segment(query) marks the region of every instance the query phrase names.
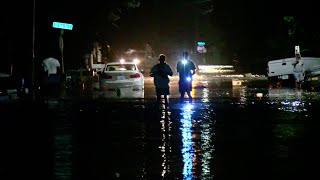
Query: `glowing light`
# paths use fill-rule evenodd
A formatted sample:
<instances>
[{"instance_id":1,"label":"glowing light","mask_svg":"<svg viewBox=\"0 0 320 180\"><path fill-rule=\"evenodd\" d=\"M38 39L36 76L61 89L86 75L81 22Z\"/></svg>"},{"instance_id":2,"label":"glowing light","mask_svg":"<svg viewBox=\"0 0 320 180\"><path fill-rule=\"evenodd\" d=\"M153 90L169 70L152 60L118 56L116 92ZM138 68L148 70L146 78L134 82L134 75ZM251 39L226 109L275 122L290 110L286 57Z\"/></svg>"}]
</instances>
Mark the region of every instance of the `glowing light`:
<instances>
[{"instance_id":1,"label":"glowing light","mask_svg":"<svg viewBox=\"0 0 320 180\"><path fill-rule=\"evenodd\" d=\"M139 64L140 62L140 60L136 58L132 61L136 64Z\"/></svg>"},{"instance_id":2,"label":"glowing light","mask_svg":"<svg viewBox=\"0 0 320 180\"><path fill-rule=\"evenodd\" d=\"M182 62L183 65L187 64L187 60L185 59L183 59Z\"/></svg>"},{"instance_id":3,"label":"glowing light","mask_svg":"<svg viewBox=\"0 0 320 180\"><path fill-rule=\"evenodd\" d=\"M125 60L124 59L120 59L120 63L125 63Z\"/></svg>"},{"instance_id":4,"label":"glowing light","mask_svg":"<svg viewBox=\"0 0 320 180\"><path fill-rule=\"evenodd\" d=\"M186 79L187 81L191 81L191 77L187 77Z\"/></svg>"},{"instance_id":5,"label":"glowing light","mask_svg":"<svg viewBox=\"0 0 320 180\"><path fill-rule=\"evenodd\" d=\"M259 98L263 97L263 93L256 93L256 97L260 97Z\"/></svg>"},{"instance_id":6,"label":"glowing light","mask_svg":"<svg viewBox=\"0 0 320 180\"><path fill-rule=\"evenodd\" d=\"M234 73L235 71L234 67L231 65L199 65L198 67L199 69L199 73L210 73L217 74L230 73Z\"/></svg>"},{"instance_id":7,"label":"glowing light","mask_svg":"<svg viewBox=\"0 0 320 180\"><path fill-rule=\"evenodd\" d=\"M188 111L192 110L194 107L192 104L186 104L185 106L185 110Z\"/></svg>"},{"instance_id":8,"label":"glowing light","mask_svg":"<svg viewBox=\"0 0 320 180\"><path fill-rule=\"evenodd\" d=\"M191 104L187 104L182 107L182 115L184 117L180 119L181 124L182 122L182 126L181 128L183 148L181 150L183 158L184 165L183 166L183 171L184 179L189 179L191 180L193 176L192 174L193 162L194 154L192 134L192 118L191 118L193 113L192 108L193 110L193 105Z\"/></svg>"}]
</instances>

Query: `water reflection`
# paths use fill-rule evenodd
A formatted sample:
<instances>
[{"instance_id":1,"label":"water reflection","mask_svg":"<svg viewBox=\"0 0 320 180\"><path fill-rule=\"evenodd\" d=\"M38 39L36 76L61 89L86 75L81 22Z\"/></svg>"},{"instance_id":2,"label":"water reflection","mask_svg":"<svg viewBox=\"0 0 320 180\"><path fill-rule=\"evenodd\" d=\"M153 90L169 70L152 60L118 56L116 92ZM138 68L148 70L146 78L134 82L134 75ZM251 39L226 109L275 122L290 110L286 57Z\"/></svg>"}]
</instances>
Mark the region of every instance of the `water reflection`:
<instances>
[{"instance_id":1,"label":"water reflection","mask_svg":"<svg viewBox=\"0 0 320 180\"><path fill-rule=\"evenodd\" d=\"M207 88L203 88L202 92L202 96L201 101L204 103L208 103L209 101L209 89ZM206 84L207 87L207 82L205 82Z\"/></svg>"},{"instance_id":2,"label":"water reflection","mask_svg":"<svg viewBox=\"0 0 320 180\"><path fill-rule=\"evenodd\" d=\"M172 123L170 117L171 113L169 109L169 108L164 107L161 112L162 114L162 115L160 119L162 135L162 141L161 139L162 144L160 147L161 154L162 160L162 170L161 175L164 179L170 171L170 166L168 156L169 158L169 154L172 150L172 148L170 144L170 137L171 125Z\"/></svg>"},{"instance_id":3,"label":"water reflection","mask_svg":"<svg viewBox=\"0 0 320 180\"><path fill-rule=\"evenodd\" d=\"M182 172L183 176L183 179L188 180L197 178L204 179L213 179L213 173L211 167L212 157L213 159L214 145L213 141L214 135L213 126L214 118L211 113L212 107L208 104L205 103L200 105L187 103L181 105L181 119L180 117L181 128L180 126L182 142L182 147L181 151L183 159L183 168ZM203 101L206 101L205 97Z\"/></svg>"},{"instance_id":4,"label":"water reflection","mask_svg":"<svg viewBox=\"0 0 320 180\"><path fill-rule=\"evenodd\" d=\"M144 98L144 91L134 91L125 89L121 89L117 91L99 91L95 93L94 97L105 98L121 99L134 98Z\"/></svg>"},{"instance_id":5,"label":"water reflection","mask_svg":"<svg viewBox=\"0 0 320 180\"><path fill-rule=\"evenodd\" d=\"M303 92L295 89L296 88L279 88L277 89L268 89L268 98L272 100L302 100L302 96Z\"/></svg>"},{"instance_id":6,"label":"water reflection","mask_svg":"<svg viewBox=\"0 0 320 180\"><path fill-rule=\"evenodd\" d=\"M277 89L268 89L268 97L270 101L271 99L270 104L271 104L279 109L279 110L284 111L299 112L303 111L307 111L305 107L305 100L308 99L309 94L300 90L298 90L294 88L281 88Z\"/></svg>"},{"instance_id":7,"label":"water reflection","mask_svg":"<svg viewBox=\"0 0 320 180\"><path fill-rule=\"evenodd\" d=\"M232 97L237 98L239 99L239 103L242 104L246 104L248 93L248 87L246 86L232 86Z\"/></svg>"},{"instance_id":8,"label":"water reflection","mask_svg":"<svg viewBox=\"0 0 320 180\"><path fill-rule=\"evenodd\" d=\"M292 101L281 101L281 106L277 108L280 110L287 111L296 112L307 111L307 109L305 107L305 103L301 101L296 100Z\"/></svg>"},{"instance_id":9,"label":"water reflection","mask_svg":"<svg viewBox=\"0 0 320 180\"><path fill-rule=\"evenodd\" d=\"M55 164L54 173L56 178L58 179L71 180L72 174L72 161L71 157L72 153L72 145L71 140L72 142L72 136L68 134L62 134L61 132L57 134L54 139L55 141Z\"/></svg>"},{"instance_id":10,"label":"water reflection","mask_svg":"<svg viewBox=\"0 0 320 180\"><path fill-rule=\"evenodd\" d=\"M308 115L308 110L305 106L305 104L299 101L288 101L286 102L281 102L273 118L273 128L272 132L275 138L274 145L274 151L275 157L273 161L274 168L279 169L283 169L283 167L287 167L288 171L291 169L304 169L305 165L304 163L306 160L304 155L309 150L305 149L308 141L304 141L309 130L306 126L308 121L313 117ZM291 174L303 174L303 171L297 171L295 172L291 172Z\"/></svg>"},{"instance_id":11,"label":"water reflection","mask_svg":"<svg viewBox=\"0 0 320 180\"><path fill-rule=\"evenodd\" d=\"M55 128L54 141L54 153L55 151L54 159L55 163L54 168L54 174L56 179L62 179L67 180L72 179L72 167L73 141L72 131L71 130L72 126L71 122L68 118L67 113L71 111L71 105L65 102L59 102L55 100L50 100L48 103L48 107L54 117Z\"/></svg>"},{"instance_id":12,"label":"water reflection","mask_svg":"<svg viewBox=\"0 0 320 180\"><path fill-rule=\"evenodd\" d=\"M188 103L189 104L184 104L182 108L182 114L181 112L182 117L180 120L181 124L181 128L180 128L182 135L182 140L183 146L181 150L181 151L183 158L184 165L183 166L183 178L187 180L192 179L193 158L194 158L193 140L192 135L192 117L191 119L193 112L193 105Z\"/></svg>"},{"instance_id":13,"label":"water reflection","mask_svg":"<svg viewBox=\"0 0 320 180\"><path fill-rule=\"evenodd\" d=\"M196 159L198 159L198 164L201 164L201 173L200 175L202 179L212 179L214 171L211 168L212 159L214 158L213 153L215 149L214 140L213 142L215 135L214 130L213 130L215 122L215 118L212 113L213 111L212 107L208 103L204 103L202 108L203 110L197 115L202 118L197 121L196 121L199 126L199 130L198 130L201 135L200 134L201 143L196 143L197 145L196 147L198 154Z\"/></svg>"}]
</instances>

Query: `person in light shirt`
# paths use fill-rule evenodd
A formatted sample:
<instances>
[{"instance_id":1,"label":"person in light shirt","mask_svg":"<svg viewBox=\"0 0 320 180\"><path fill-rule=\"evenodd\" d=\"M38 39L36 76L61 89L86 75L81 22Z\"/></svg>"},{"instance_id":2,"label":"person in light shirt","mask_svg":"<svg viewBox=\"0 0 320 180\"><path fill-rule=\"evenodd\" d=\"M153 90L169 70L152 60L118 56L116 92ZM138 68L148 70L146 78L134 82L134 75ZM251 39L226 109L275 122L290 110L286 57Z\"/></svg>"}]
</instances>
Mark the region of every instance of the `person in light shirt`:
<instances>
[{"instance_id":1,"label":"person in light shirt","mask_svg":"<svg viewBox=\"0 0 320 180\"><path fill-rule=\"evenodd\" d=\"M43 78L43 92L47 99L48 96L55 97L59 94L60 91L61 77L59 70L60 66L60 61L53 57L47 57L49 58L45 58L42 62L43 69L45 73L44 77Z\"/></svg>"},{"instance_id":2,"label":"person in light shirt","mask_svg":"<svg viewBox=\"0 0 320 180\"><path fill-rule=\"evenodd\" d=\"M296 53L295 56L295 62L292 63L293 67L293 73L295 80L295 84L296 88L300 90L301 88L301 84L302 84L304 80L305 72L304 62L302 58L301 59L301 55L300 53Z\"/></svg>"},{"instance_id":3,"label":"person in light shirt","mask_svg":"<svg viewBox=\"0 0 320 180\"><path fill-rule=\"evenodd\" d=\"M47 57L49 58L44 59L42 63L43 68L44 66L44 71L47 72L48 76L52 75L56 75L58 73L58 69L60 66L60 62L56 59L52 57Z\"/></svg>"}]
</instances>

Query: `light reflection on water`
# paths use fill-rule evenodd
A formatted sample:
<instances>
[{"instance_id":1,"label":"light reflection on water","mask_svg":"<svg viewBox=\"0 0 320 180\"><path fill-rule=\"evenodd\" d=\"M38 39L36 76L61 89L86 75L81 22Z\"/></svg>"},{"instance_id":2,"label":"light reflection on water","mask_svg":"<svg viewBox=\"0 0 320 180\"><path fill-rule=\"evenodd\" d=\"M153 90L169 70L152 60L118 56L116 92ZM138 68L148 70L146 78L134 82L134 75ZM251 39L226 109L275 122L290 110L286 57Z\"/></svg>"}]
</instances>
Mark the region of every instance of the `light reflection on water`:
<instances>
[{"instance_id":1,"label":"light reflection on water","mask_svg":"<svg viewBox=\"0 0 320 180\"><path fill-rule=\"evenodd\" d=\"M184 161L183 168L183 175L184 179L188 180L192 179L193 175L192 174L194 155L193 143L192 132L192 123L193 105L191 104L184 104L181 109L182 111L181 113L182 117L180 120L181 124L181 128L180 128L182 135L182 147L181 151L183 158L183 163Z\"/></svg>"},{"instance_id":2,"label":"light reflection on water","mask_svg":"<svg viewBox=\"0 0 320 180\"><path fill-rule=\"evenodd\" d=\"M181 116L180 120L181 126L180 125L181 135L182 147L181 151L183 160L183 170L182 168L183 179L188 180L197 178L206 179L213 179L213 170L211 165L213 156L214 148L214 141L213 143L214 135L213 127L215 119L212 116L210 104L198 104L186 103L181 105ZM205 97L202 101L206 101Z\"/></svg>"},{"instance_id":3,"label":"light reflection on water","mask_svg":"<svg viewBox=\"0 0 320 180\"><path fill-rule=\"evenodd\" d=\"M216 146L215 141L215 122L216 120L214 107L215 103L212 94L219 93L205 88L195 90L196 98L193 102L175 103L174 100L170 102L169 108L162 107L160 110L161 114L159 123L157 128L161 130L160 137L152 137L161 139L160 149L161 161L156 163L162 168L157 171L162 178L171 177L180 174L185 180L194 179L214 179L215 173L214 166L221 166L221 164L213 164L215 157L214 155ZM302 123L308 119L308 107L311 104L306 102L305 93L296 94L301 96L292 96L289 92L289 96L273 96L265 92L261 101L263 108L257 110L271 110L269 111L258 111L262 116L270 112L275 114L267 114L273 119L267 119L266 126L272 123L272 134L276 139L272 147L274 151L275 157L288 157L289 151L291 147L288 141L293 142L302 137L305 130ZM221 93L227 95L226 99L231 98L236 98L236 106L227 106L233 103L219 105L224 108L224 112L228 113L227 107L232 107L242 109L241 111L231 111L236 113L239 112L239 120L247 120L241 125L245 127L247 122L261 123L259 120L253 121L257 117L252 117L242 114L243 111L250 111L251 106L256 101L251 101L255 96L256 90L245 86L235 86ZM137 168L142 172L144 176L151 176L154 172L150 169L153 164L146 160L140 164L136 163ZM70 136L61 134L61 138L56 137L56 141L63 145L62 140L70 144ZM151 147L146 135L140 144L147 147ZM140 117L140 120L146 120L154 121L154 119L148 119L148 117ZM173 139L178 139L181 145L176 143ZM178 123L178 130L172 127ZM235 122L232 121L229 126L233 127ZM236 135L235 132L226 132L232 135ZM180 148L178 153L173 149ZM227 164L232 164L232 162L224 162ZM128 125L125 123L120 126ZM124 149L128 147L123 145ZM69 155L65 153L66 158ZM141 134L145 134L144 130ZM63 154L62 150L59 154ZM70 166L72 164L64 164ZM122 164L119 164L120 169Z\"/></svg>"},{"instance_id":4,"label":"light reflection on water","mask_svg":"<svg viewBox=\"0 0 320 180\"><path fill-rule=\"evenodd\" d=\"M239 99L239 103L242 104L246 104L248 93L248 87L246 86L232 86L232 97L237 98Z\"/></svg>"},{"instance_id":5,"label":"light reflection on water","mask_svg":"<svg viewBox=\"0 0 320 180\"><path fill-rule=\"evenodd\" d=\"M55 164L54 173L56 178L59 179L63 179L65 180L72 179L72 163L71 156L73 151L72 144L72 136L68 134L61 133L61 132L58 134L56 134L55 139Z\"/></svg>"},{"instance_id":6,"label":"light reflection on water","mask_svg":"<svg viewBox=\"0 0 320 180\"><path fill-rule=\"evenodd\" d=\"M169 134L171 130L171 122L172 124L170 117L171 113L170 110L165 108L165 109L162 110L162 115L160 121L161 124L162 138L161 140L162 144L160 147L161 154L162 160L162 170L161 175L164 179L168 173L170 172L170 165L168 161L169 155L171 151L170 140L170 136Z\"/></svg>"},{"instance_id":7,"label":"light reflection on water","mask_svg":"<svg viewBox=\"0 0 320 180\"><path fill-rule=\"evenodd\" d=\"M55 179L60 179L67 180L72 179L72 171L73 165L72 161L73 147L73 138L71 129L72 125L68 118L68 114L71 110L71 105L69 104L58 102L56 100L52 100L48 102L48 107L51 111L53 116L55 116L54 121L55 128L54 141L54 173Z\"/></svg>"}]
</instances>

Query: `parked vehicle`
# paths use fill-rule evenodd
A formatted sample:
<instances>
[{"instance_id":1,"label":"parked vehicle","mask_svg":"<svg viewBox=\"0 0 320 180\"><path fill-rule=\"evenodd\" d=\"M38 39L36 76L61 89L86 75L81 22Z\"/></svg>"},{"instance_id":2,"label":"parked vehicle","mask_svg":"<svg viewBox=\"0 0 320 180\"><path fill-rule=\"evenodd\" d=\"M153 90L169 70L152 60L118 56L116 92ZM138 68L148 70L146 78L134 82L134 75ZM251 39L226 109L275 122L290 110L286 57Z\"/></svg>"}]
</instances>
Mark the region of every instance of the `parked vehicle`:
<instances>
[{"instance_id":1,"label":"parked vehicle","mask_svg":"<svg viewBox=\"0 0 320 180\"><path fill-rule=\"evenodd\" d=\"M122 89L126 89L132 91L143 91L144 89L144 76L142 72L138 67L136 62L130 62L113 62L107 63L103 70L99 73L100 89L104 91L118 91Z\"/></svg>"},{"instance_id":2,"label":"parked vehicle","mask_svg":"<svg viewBox=\"0 0 320 180\"><path fill-rule=\"evenodd\" d=\"M98 77L96 73L97 72L86 70L88 69L81 69L77 70L67 70L63 75L64 86L67 95L70 95L81 92L82 91L90 91L94 89L92 88L96 88L95 85L97 81L98 83Z\"/></svg>"},{"instance_id":3,"label":"parked vehicle","mask_svg":"<svg viewBox=\"0 0 320 180\"><path fill-rule=\"evenodd\" d=\"M72 93L73 91L74 93L75 88L78 88L79 87L78 83L79 85L80 77L80 71L78 70L67 70L64 75L63 77L65 90L66 90L66 94L68 95Z\"/></svg>"},{"instance_id":4,"label":"parked vehicle","mask_svg":"<svg viewBox=\"0 0 320 180\"><path fill-rule=\"evenodd\" d=\"M292 58L288 58L273 60L269 61L267 65L267 73L268 81L271 86L277 86L280 84L283 86L293 86L294 84L293 67L292 63L296 60L293 56ZM317 71L320 67L320 58L316 57L302 57L304 61L304 63L306 74L310 74L312 72Z\"/></svg>"},{"instance_id":5,"label":"parked vehicle","mask_svg":"<svg viewBox=\"0 0 320 180\"><path fill-rule=\"evenodd\" d=\"M29 90L28 89L25 85L25 81L23 77L12 75L5 73L0 73L0 102L7 102L20 100L24 98L27 93L28 95Z\"/></svg>"},{"instance_id":6,"label":"parked vehicle","mask_svg":"<svg viewBox=\"0 0 320 180\"><path fill-rule=\"evenodd\" d=\"M307 74L306 74L304 82L302 84L302 89L304 89L308 91L315 91L319 92L320 90L320 69L313 71Z\"/></svg>"}]
</instances>

